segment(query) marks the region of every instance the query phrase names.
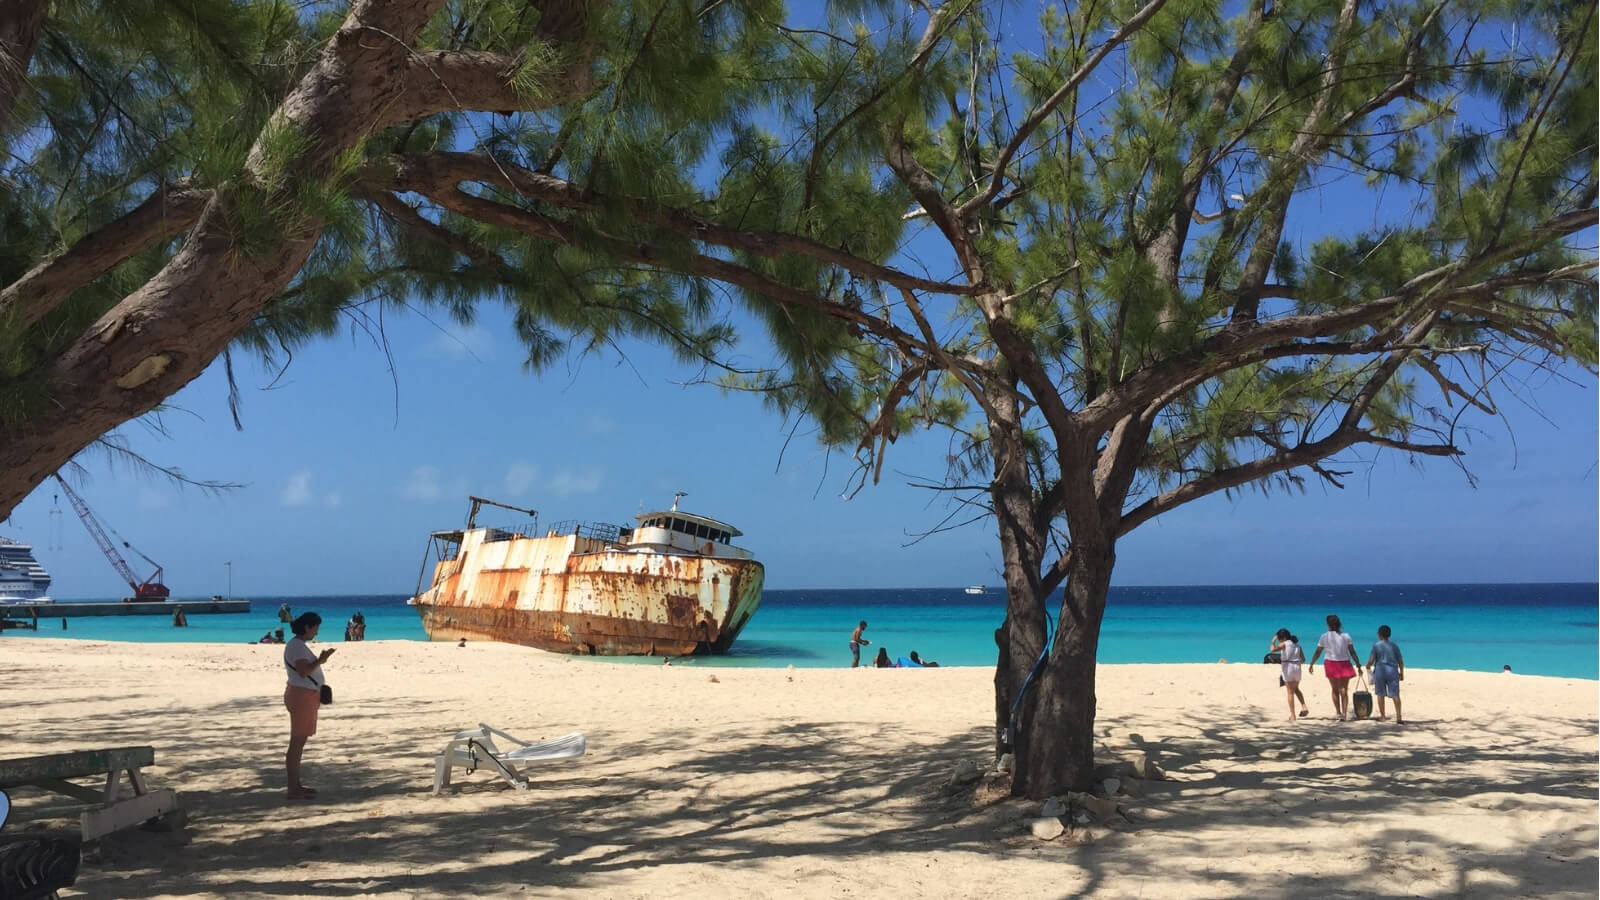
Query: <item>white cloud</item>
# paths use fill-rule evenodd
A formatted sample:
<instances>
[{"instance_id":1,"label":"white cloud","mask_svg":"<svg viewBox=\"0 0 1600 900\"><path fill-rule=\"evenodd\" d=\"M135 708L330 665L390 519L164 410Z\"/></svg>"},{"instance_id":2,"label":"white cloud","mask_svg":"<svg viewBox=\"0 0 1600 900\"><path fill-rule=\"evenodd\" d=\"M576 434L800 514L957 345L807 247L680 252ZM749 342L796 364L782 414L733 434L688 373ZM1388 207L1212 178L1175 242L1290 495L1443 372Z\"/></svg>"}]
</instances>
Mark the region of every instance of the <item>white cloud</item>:
<instances>
[{"instance_id":1,"label":"white cloud","mask_svg":"<svg viewBox=\"0 0 1600 900\"><path fill-rule=\"evenodd\" d=\"M331 508L340 506L342 502L342 495L337 492L326 495L323 500L324 505Z\"/></svg>"},{"instance_id":2,"label":"white cloud","mask_svg":"<svg viewBox=\"0 0 1600 900\"><path fill-rule=\"evenodd\" d=\"M443 326L426 345L425 352L427 356L435 358L470 358L482 361L494 358L495 338L492 332L477 324L459 325L451 323Z\"/></svg>"},{"instance_id":3,"label":"white cloud","mask_svg":"<svg viewBox=\"0 0 1600 900\"><path fill-rule=\"evenodd\" d=\"M594 434L609 434L615 431L617 427L617 423L613 418L596 413L590 415L585 421L586 430Z\"/></svg>"},{"instance_id":4,"label":"white cloud","mask_svg":"<svg viewBox=\"0 0 1600 900\"><path fill-rule=\"evenodd\" d=\"M399 489L401 495L408 498L429 501L438 499L442 493L439 481L440 472L435 466L422 466L413 470Z\"/></svg>"},{"instance_id":5,"label":"white cloud","mask_svg":"<svg viewBox=\"0 0 1600 900\"><path fill-rule=\"evenodd\" d=\"M301 470L291 475L281 497L281 502L286 506L301 506L310 503L313 497L310 488L311 471L307 470Z\"/></svg>"},{"instance_id":6,"label":"white cloud","mask_svg":"<svg viewBox=\"0 0 1600 900\"><path fill-rule=\"evenodd\" d=\"M578 472L564 470L551 477L545 488L555 496L563 498L580 494L594 493L599 490L604 472L596 467Z\"/></svg>"},{"instance_id":7,"label":"white cloud","mask_svg":"<svg viewBox=\"0 0 1600 900\"><path fill-rule=\"evenodd\" d=\"M518 496L526 492L536 481L539 471L537 467L526 462L520 461L511 465L505 477L505 489L509 495Z\"/></svg>"}]
</instances>

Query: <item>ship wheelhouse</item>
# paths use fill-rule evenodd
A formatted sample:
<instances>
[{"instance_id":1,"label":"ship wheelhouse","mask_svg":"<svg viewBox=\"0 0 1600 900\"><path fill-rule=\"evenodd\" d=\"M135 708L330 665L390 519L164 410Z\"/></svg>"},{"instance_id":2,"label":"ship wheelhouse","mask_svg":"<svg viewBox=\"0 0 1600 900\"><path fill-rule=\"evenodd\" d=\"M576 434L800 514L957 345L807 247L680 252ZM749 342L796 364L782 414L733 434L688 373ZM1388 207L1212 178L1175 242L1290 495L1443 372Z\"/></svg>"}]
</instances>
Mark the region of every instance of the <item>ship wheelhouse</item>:
<instances>
[{"instance_id":1,"label":"ship wheelhouse","mask_svg":"<svg viewBox=\"0 0 1600 900\"><path fill-rule=\"evenodd\" d=\"M637 526L620 534L621 543L629 550L700 555L728 559L753 559L749 551L732 545L732 539L743 534L737 528L718 520L672 509L663 511L642 513L636 516Z\"/></svg>"}]
</instances>

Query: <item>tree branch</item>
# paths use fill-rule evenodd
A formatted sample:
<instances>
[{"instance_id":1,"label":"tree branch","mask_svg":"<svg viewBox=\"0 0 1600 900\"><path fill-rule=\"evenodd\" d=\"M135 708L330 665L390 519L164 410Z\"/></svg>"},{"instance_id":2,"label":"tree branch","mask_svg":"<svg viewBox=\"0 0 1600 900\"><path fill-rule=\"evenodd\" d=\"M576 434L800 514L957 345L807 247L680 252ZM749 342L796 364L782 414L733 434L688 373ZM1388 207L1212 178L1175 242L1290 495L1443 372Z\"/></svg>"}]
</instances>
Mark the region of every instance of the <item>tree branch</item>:
<instances>
[{"instance_id":1,"label":"tree branch","mask_svg":"<svg viewBox=\"0 0 1600 900\"><path fill-rule=\"evenodd\" d=\"M455 232L424 217L420 212L391 193L378 191L364 193L362 196L384 211L401 226L418 234L426 239L442 245L479 264L502 267L506 264L501 256L470 241Z\"/></svg>"},{"instance_id":2,"label":"tree branch","mask_svg":"<svg viewBox=\"0 0 1600 900\"><path fill-rule=\"evenodd\" d=\"M1444 287L1447 279L1461 275L1462 265L1450 263L1413 277L1394 294L1354 306L1320 313L1286 317L1253 325L1245 331L1220 330L1189 349L1138 371L1087 404L1079 415L1083 423L1100 432L1131 409L1144 405L1184 381L1197 382L1262 359L1265 349L1281 342L1335 336L1359 327L1372 326L1414 300L1417 309L1403 311L1394 324L1400 327L1424 308L1441 308L1458 299L1548 281L1553 272L1543 270L1510 272L1467 285ZM1593 226L1597 210L1591 209L1563 214L1531 230L1524 241L1507 247L1494 257L1509 258L1525 252L1551 236L1572 234ZM1340 350L1349 353L1382 352L1393 339L1384 330Z\"/></svg>"},{"instance_id":3,"label":"tree branch","mask_svg":"<svg viewBox=\"0 0 1600 900\"><path fill-rule=\"evenodd\" d=\"M212 191L193 187L188 179L181 179L160 188L141 204L120 218L90 233L59 254L37 265L0 291L0 321L14 321L17 328L26 328L42 318L73 293L136 254L189 229L198 219L212 197Z\"/></svg>"},{"instance_id":4,"label":"tree branch","mask_svg":"<svg viewBox=\"0 0 1600 900\"><path fill-rule=\"evenodd\" d=\"M932 352L923 342L887 321L847 304L837 303L732 262L698 253L683 255L665 252L647 242L629 241L591 231L526 210L513 207L467 193L454 185L427 185L412 183L404 187L428 197L440 206L477 221L504 227L544 240L602 250L617 259L646 266L652 269L704 277L760 294L781 305L808 309L852 324L891 343L908 353L931 356Z\"/></svg>"},{"instance_id":5,"label":"tree branch","mask_svg":"<svg viewBox=\"0 0 1600 900\"><path fill-rule=\"evenodd\" d=\"M1415 444L1382 437L1360 429L1341 427L1323 439L1242 464L1213 472L1145 501L1123 515L1116 529L1116 536L1121 537L1148 521L1176 507L1208 495L1234 488L1301 466L1311 466L1353 445L1364 443L1432 456L1458 456L1463 452L1452 445Z\"/></svg>"},{"instance_id":6,"label":"tree branch","mask_svg":"<svg viewBox=\"0 0 1600 900\"><path fill-rule=\"evenodd\" d=\"M372 173L365 180L370 184L385 182L384 186L428 195L463 182L477 182L494 185L522 196L574 211L624 208L636 220L661 227L685 237L770 259L796 255L841 268L858 276L909 290L962 295L974 294L977 288L916 277L799 235L733 228L678 208L665 206L638 198L605 196L564 180L482 154L441 152L430 154L389 158L385 166L392 167L387 174Z\"/></svg>"},{"instance_id":7,"label":"tree branch","mask_svg":"<svg viewBox=\"0 0 1600 900\"><path fill-rule=\"evenodd\" d=\"M1151 0L1139 10L1110 37L1054 93L1024 119L995 161L993 179L984 192L970 199L959 208L958 213L964 218L987 204L1000 194L1004 184L1005 172L1011 160L1034 131L1078 86L1105 58L1131 34L1144 26L1165 4L1166 0Z\"/></svg>"}]
</instances>

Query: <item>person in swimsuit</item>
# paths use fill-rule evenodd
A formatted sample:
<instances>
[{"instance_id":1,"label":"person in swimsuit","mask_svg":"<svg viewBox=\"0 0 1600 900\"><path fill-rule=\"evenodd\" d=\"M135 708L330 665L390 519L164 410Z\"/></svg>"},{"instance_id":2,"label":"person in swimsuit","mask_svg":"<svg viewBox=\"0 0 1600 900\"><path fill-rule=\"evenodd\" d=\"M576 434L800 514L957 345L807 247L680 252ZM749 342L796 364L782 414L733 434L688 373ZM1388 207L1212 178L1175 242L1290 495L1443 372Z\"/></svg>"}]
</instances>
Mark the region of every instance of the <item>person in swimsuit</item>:
<instances>
[{"instance_id":1,"label":"person in swimsuit","mask_svg":"<svg viewBox=\"0 0 1600 900\"><path fill-rule=\"evenodd\" d=\"M862 634L868 623L863 619L852 632L849 645L852 657L851 668L859 667L860 647L872 643L864 638Z\"/></svg>"},{"instance_id":2,"label":"person in swimsuit","mask_svg":"<svg viewBox=\"0 0 1600 900\"><path fill-rule=\"evenodd\" d=\"M1330 614L1326 618L1328 629L1319 639L1317 648L1308 666L1313 670L1319 658L1326 652L1327 656L1324 666L1324 673L1329 680L1336 713L1338 720L1346 721L1349 711L1349 682L1356 674L1353 638L1342 630L1342 624L1338 616Z\"/></svg>"}]
</instances>

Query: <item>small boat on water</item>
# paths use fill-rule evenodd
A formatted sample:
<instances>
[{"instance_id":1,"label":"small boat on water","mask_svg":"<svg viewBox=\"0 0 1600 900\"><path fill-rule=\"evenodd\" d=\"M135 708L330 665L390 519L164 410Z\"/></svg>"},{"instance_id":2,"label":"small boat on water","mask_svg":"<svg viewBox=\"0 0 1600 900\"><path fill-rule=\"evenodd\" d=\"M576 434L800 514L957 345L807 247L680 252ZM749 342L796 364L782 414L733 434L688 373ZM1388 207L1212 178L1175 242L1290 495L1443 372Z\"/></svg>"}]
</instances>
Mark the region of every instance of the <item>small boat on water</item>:
<instances>
[{"instance_id":1,"label":"small boat on water","mask_svg":"<svg viewBox=\"0 0 1600 900\"><path fill-rule=\"evenodd\" d=\"M982 585L970 585L965 588L964 592L969 595L982 595L986 593L986 588Z\"/></svg>"},{"instance_id":2,"label":"small boat on water","mask_svg":"<svg viewBox=\"0 0 1600 900\"><path fill-rule=\"evenodd\" d=\"M601 523L559 522L541 530L536 512L473 496L465 529L432 532L413 599L430 640L486 639L584 655L680 655L725 653L760 605L765 569L748 551L730 543L742 533L725 522L679 510L680 492L669 509L640 513L633 528ZM484 504L529 514L534 520L514 528L478 527L475 518ZM432 578L424 583L433 559Z\"/></svg>"}]
</instances>

